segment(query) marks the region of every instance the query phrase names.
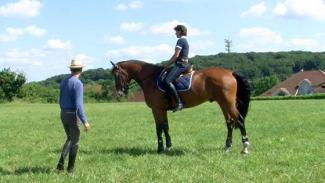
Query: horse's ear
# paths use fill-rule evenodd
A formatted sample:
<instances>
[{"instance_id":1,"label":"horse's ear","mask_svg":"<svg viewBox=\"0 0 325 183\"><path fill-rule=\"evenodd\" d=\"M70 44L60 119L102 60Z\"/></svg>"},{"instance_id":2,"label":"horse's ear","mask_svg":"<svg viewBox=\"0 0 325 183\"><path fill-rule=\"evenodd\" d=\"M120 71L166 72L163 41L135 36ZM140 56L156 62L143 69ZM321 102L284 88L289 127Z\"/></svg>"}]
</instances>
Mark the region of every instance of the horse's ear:
<instances>
[{"instance_id":1,"label":"horse's ear","mask_svg":"<svg viewBox=\"0 0 325 183\"><path fill-rule=\"evenodd\" d=\"M118 66L116 64L111 61L110 61L114 68L118 68Z\"/></svg>"}]
</instances>

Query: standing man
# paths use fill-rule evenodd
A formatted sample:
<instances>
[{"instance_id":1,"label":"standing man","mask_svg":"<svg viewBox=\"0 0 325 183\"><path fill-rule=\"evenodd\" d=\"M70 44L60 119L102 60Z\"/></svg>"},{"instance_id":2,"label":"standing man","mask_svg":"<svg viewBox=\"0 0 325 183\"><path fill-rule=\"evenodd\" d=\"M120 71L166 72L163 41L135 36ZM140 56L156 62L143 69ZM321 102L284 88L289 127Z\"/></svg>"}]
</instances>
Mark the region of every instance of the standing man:
<instances>
[{"instance_id":1,"label":"standing man","mask_svg":"<svg viewBox=\"0 0 325 183\"><path fill-rule=\"evenodd\" d=\"M187 34L187 28L183 25L178 25L174 28L176 36L178 39L176 44L174 53L170 60L163 66L166 70L170 65L174 64L172 68L167 75L164 81L166 84L171 94L173 94L176 100L176 107L173 111L175 112L183 109L183 104L175 87L173 83L174 80L179 77L181 73L188 70L190 68L190 64L188 63L189 45L186 38Z\"/></svg>"},{"instance_id":2,"label":"standing man","mask_svg":"<svg viewBox=\"0 0 325 183\"><path fill-rule=\"evenodd\" d=\"M61 156L57 165L57 170L64 171L64 162L65 158L69 153L69 158L67 170L69 174L73 173L75 161L77 155L79 138L80 134L79 126L78 121L80 120L84 127L85 131L90 130L90 124L86 121L86 116L83 109L83 85L79 78L82 71L83 66L81 61L73 59L69 67L72 74L68 76L60 83L60 97L59 101L61 110L61 119L67 138L67 139L62 149Z\"/></svg>"}]
</instances>

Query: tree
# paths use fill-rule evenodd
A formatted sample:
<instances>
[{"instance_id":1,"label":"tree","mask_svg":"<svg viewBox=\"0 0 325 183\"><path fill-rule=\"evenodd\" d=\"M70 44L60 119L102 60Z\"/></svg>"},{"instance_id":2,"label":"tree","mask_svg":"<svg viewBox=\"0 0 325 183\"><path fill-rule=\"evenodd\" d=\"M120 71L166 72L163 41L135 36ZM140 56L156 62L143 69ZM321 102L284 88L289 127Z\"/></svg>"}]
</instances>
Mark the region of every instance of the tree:
<instances>
[{"instance_id":1,"label":"tree","mask_svg":"<svg viewBox=\"0 0 325 183\"><path fill-rule=\"evenodd\" d=\"M10 68L6 69L2 69L4 70L0 71L0 94L1 100L5 100L12 101L14 97L18 95L22 86L26 81L26 80L25 76L21 73L16 73L10 70Z\"/></svg>"},{"instance_id":2,"label":"tree","mask_svg":"<svg viewBox=\"0 0 325 183\"><path fill-rule=\"evenodd\" d=\"M267 90L271 88L280 81L278 79L275 75L271 75L273 76L268 76L256 79L252 82L253 90L253 96L257 96L260 95Z\"/></svg>"}]
</instances>

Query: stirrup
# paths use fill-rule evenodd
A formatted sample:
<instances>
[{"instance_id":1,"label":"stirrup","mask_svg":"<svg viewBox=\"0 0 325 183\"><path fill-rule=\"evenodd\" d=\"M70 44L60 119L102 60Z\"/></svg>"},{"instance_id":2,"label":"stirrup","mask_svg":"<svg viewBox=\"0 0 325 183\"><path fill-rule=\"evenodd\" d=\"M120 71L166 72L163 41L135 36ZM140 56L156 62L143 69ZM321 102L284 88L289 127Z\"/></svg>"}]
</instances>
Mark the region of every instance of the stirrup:
<instances>
[{"instance_id":1,"label":"stirrup","mask_svg":"<svg viewBox=\"0 0 325 183\"><path fill-rule=\"evenodd\" d=\"M178 103L176 107L176 108L173 109L173 112L181 111L183 108L183 104L182 103Z\"/></svg>"}]
</instances>

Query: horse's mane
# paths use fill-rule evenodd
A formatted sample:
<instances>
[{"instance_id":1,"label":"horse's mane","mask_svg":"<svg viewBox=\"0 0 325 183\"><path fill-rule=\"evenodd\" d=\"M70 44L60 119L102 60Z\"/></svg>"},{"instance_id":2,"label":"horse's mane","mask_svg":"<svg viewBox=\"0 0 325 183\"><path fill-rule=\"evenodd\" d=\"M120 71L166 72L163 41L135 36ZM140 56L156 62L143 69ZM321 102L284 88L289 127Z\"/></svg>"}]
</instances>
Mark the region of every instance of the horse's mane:
<instances>
[{"instance_id":1,"label":"horse's mane","mask_svg":"<svg viewBox=\"0 0 325 183\"><path fill-rule=\"evenodd\" d=\"M123 61L116 63L119 65L123 65L127 63L132 63L138 65L140 65L141 66L143 70L153 70L155 74L155 75L159 75L163 68L162 66L157 65L143 61L139 60L126 60L128 61Z\"/></svg>"}]
</instances>

